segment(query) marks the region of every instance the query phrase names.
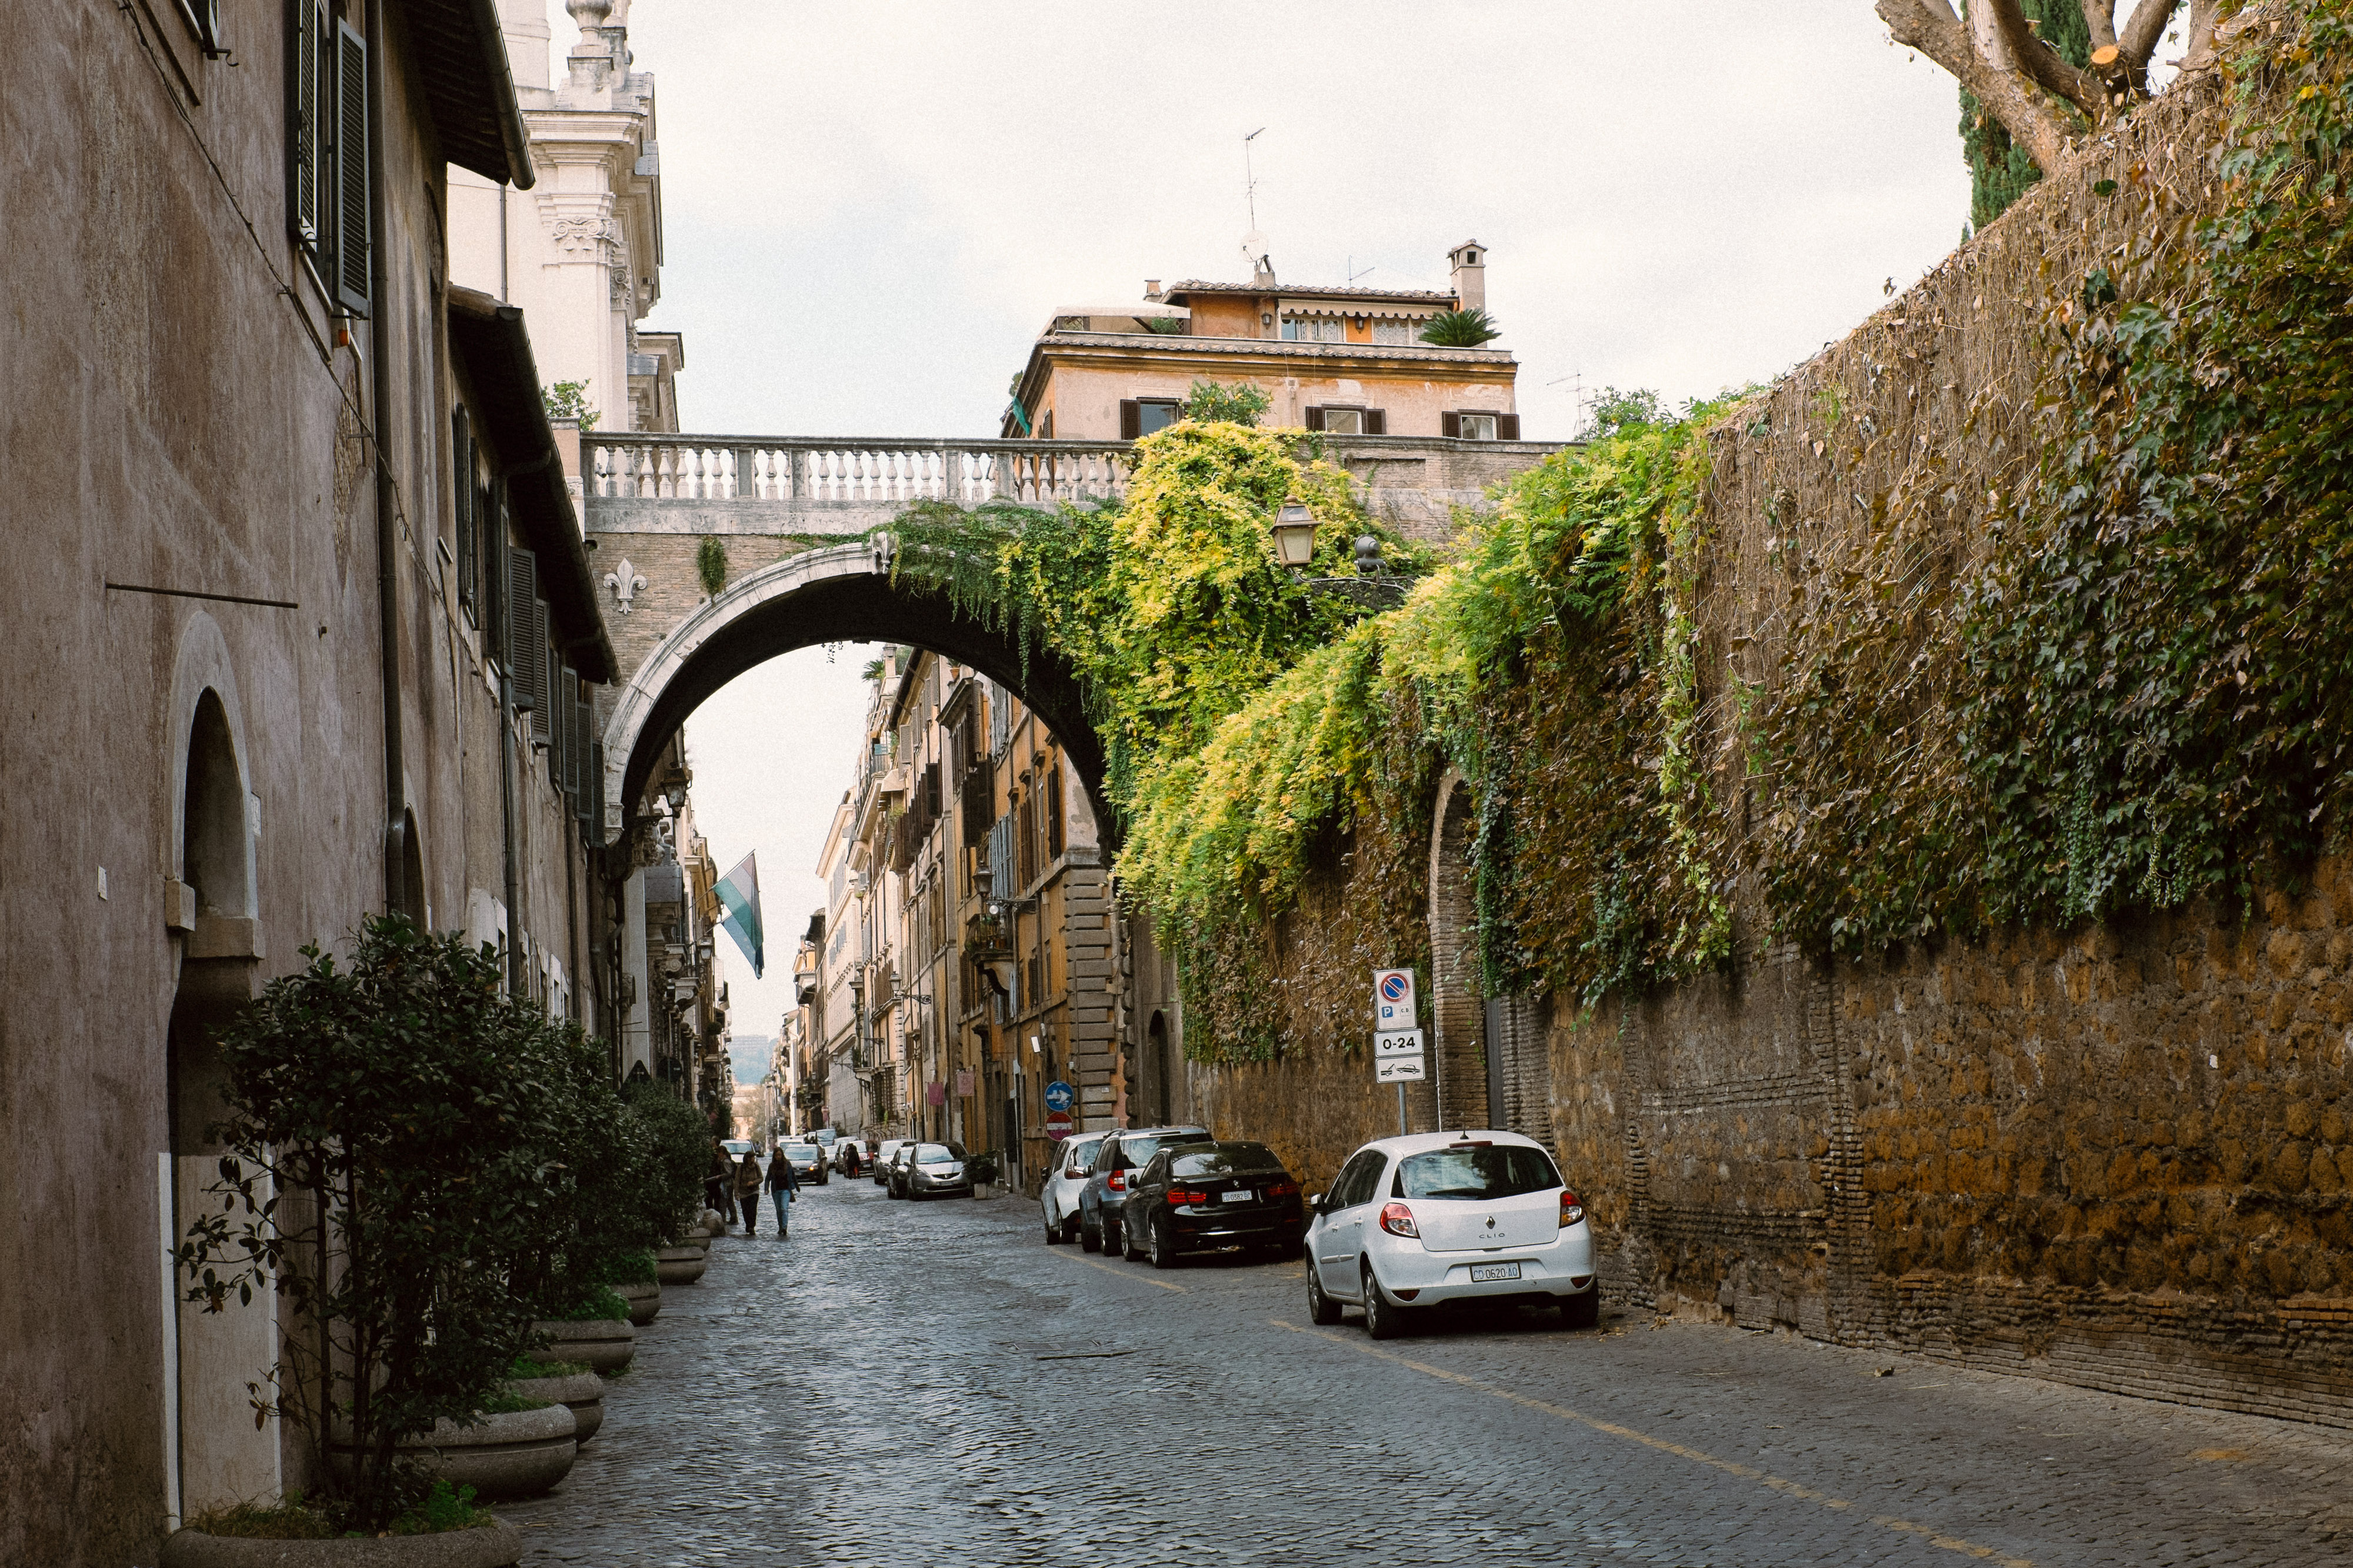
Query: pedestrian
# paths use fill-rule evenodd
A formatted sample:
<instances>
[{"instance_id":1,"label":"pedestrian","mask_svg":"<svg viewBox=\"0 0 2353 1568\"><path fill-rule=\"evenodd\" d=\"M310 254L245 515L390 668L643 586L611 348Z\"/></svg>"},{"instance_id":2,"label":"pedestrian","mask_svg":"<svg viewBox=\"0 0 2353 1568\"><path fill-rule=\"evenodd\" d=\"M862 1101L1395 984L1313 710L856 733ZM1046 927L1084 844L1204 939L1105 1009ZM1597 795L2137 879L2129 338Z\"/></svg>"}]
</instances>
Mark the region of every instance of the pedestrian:
<instances>
[{"instance_id":1,"label":"pedestrian","mask_svg":"<svg viewBox=\"0 0 2353 1568\"><path fill-rule=\"evenodd\" d=\"M788 1205L796 1201L799 1184L790 1160L779 1146L773 1155L766 1180L766 1186L775 1209L777 1234L781 1239L788 1235Z\"/></svg>"},{"instance_id":2,"label":"pedestrian","mask_svg":"<svg viewBox=\"0 0 2353 1568\"><path fill-rule=\"evenodd\" d=\"M734 1172L734 1194L746 1237L754 1235L758 1196L762 1183L762 1174L754 1153L747 1148Z\"/></svg>"},{"instance_id":3,"label":"pedestrian","mask_svg":"<svg viewBox=\"0 0 2353 1568\"><path fill-rule=\"evenodd\" d=\"M712 1146L712 1160L704 1183L706 1207L720 1214L725 1222L733 1219L732 1167L726 1157L723 1144L714 1138Z\"/></svg>"},{"instance_id":4,"label":"pedestrian","mask_svg":"<svg viewBox=\"0 0 2353 1568\"><path fill-rule=\"evenodd\" d=\"M855 1179L859 1173L859 1151L855 1142L845 1144L841 1156L841 1164L843 1173L848 1178Z\"/></svg>"}]
</instances>

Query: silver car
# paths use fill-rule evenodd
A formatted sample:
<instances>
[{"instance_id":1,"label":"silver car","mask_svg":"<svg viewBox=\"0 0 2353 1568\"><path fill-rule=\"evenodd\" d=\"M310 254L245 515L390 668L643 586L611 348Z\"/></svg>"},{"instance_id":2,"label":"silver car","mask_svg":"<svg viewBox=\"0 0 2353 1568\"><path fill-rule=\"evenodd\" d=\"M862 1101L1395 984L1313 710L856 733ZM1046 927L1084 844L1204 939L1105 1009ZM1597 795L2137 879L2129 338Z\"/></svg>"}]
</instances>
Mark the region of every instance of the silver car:
<instances>
[{"instance_id":1,"label":"silver car","mask_svg":"<svg viewBox=\"0 0 2353 1568\"><path fill-rule=\"evenodd\" d=\"M1057 1159L1042 1187L1040 1198L1046 1240L1049 1245L1068 1244L1076 1240L1079 1234L1079 1195L1087 1182L1089 1168L1106 1133L1075 1135L1062 1141L1057 1152Z\"/></svg>"},{"instance_id":2,"label":"silver car","mask_svg":"<svg viewBox=\"0 0 2353 1568\"><path fill-rule=\"evenodd\" d=\"M965 1150L958 1143L919 1142L913 1146L913 1153L904 1161L903 1194L912 1200L939 1195L975 1196L976 1191Z\"/></svg>"},{"instance_id":3,"label":"silver car","mask_svg":"<svg viewBox=\"0 0 2353 1568\"><path fill-rule=\"evenodd\" d=\"M1511 1131L1484 1131L1421 1134L1377 1141L1361 1147L1314 1205L1306 1237L1308 1313L1318 1325L1337 1322L1345 1305L1363 1307L1366 1330L1375 1338L1393 1338L1432 1310L1474 1302L1556 1306L1562 1328L1592 1327L1599 1318L1594 1246L1585 1210L1542 1145Z\"/></svg>"},{"instance_id":4,"label":"silver car","mask_svg":"<svg viewBox=\"0 0 2353 1568\"><path fill-rule=\"evenodd\" d=\"M890 1168L896 1152L906 1140L897 1139L885 1139L877 1146L871 1165L871 1176L874 1184L888 1187Z\"/></svg>"}]
</instances>

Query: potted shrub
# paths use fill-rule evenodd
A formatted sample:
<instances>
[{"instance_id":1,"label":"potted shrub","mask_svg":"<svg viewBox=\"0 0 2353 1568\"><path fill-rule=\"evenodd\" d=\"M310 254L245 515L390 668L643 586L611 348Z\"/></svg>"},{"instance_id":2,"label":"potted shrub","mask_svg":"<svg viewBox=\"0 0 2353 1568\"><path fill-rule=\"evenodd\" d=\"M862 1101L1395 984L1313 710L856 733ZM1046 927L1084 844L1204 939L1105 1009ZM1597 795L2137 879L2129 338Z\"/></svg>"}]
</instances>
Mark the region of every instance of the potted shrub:
<instances>
[{"instance_id":1,"label":"potted shrub","mask_svg":"<svg viewBox=\"0 0 2353 1568\"><path fill-rule=\"evenodd\" d=\"M490 1433L464 1437L509 1414L496 1409L509 1367L537 1342L532 1281L572 1219L569 1177L561 1157L573 1134L565 1065L593 1058L576 1030L506 994L499 958L388 916L365 921L348 967L310 946L305 969L273 981L217 1042L226 1081L218 1209L192 1224L177 1252L191 1300L211 1310L275 1288L292 1308L279 1363L255 1405L290 1420L312 1446L312 1471L328 1484L296 1511L333 1529L399 1543L392 1530L497 1530L478 1510L428 1511L437 1452L495 1446ZM237 1548L212 1529L175 1536L177 1563L231 1563ZM570 1410L534 1414L529 1442L571 1457ZM259 1510L207 1519L219 1531L258 1531ZM396 1563L416 1557L351 1555L353 1542L320 1542L347 1554L317 1561ZM493 1553L483 1562L511 1563L487 1537L448 1550Z\"/></svg>"},{"instance_id":2,"label":"potted shrub","mask_svg":"<svg viewBox=\"0 0 2353 1568\"><path fill-rule=\"evenodd\" d=\"M605 1286L590 1288L561 1315L533 1322L540 1345L529 1353L534 1361L583 1363L599 1373L614 1373L628 1366L635 1355L635 1332L627 1303Z\"/></svg>"},{"instance_id":3,"label":"potted shrub","mask_svg":"<svg viewBox=\"0 0 2353 1568\"><path fill-rule=\"evenodd\" d=\"M380 1536L350 1539L340 1533L340 1514L314 1506L298 1492L273 1505L242 1504L200 1515L165 1542L161 1556L161 1568L512 1568L528 1548L522 1532L474 1506L472 1490L438 1481Z\"/></svg>"}]
</instances>

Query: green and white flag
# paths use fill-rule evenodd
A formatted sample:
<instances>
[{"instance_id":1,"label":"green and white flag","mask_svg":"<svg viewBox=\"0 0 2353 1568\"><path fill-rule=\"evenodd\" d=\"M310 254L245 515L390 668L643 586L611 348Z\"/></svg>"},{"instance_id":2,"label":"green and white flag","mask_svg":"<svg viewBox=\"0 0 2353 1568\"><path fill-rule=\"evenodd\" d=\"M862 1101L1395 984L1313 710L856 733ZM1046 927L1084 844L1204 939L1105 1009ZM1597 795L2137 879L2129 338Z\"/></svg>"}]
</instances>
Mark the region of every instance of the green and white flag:
<instances>
[{"instance_id":1,"label":"green and white flag","mask_svg":"<svg viewBox=\"0 0 2353 1568\"><path fill-rule=\"evenodd\" d=\"M755 979L761 975L764 965L764 942L754 853L747 855L716 884L715 892L724 912L720 924L731 932L751 963Z\"/></svg>"}]
</instances>

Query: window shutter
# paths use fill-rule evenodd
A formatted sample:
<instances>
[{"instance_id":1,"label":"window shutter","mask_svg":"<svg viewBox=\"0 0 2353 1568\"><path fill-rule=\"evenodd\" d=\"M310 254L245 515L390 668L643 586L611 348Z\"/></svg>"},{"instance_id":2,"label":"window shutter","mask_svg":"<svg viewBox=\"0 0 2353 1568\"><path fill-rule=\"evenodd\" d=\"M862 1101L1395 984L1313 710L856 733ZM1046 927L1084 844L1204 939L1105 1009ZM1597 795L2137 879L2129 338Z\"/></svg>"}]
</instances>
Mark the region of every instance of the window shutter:
<instances>
[{"instance_id":1,"label":"window shutter","mask_svg":"<svg viewBox=\"0 0 2353 1568\"><path fill-rule=\"evenodd\" d=\"M1324 411L1321 405L1307 407L1304 411L1304 428L1310 431L1321 431L1324 429Z\"/></svg>"},{"instance_id":2,"label":"window shutter","mask_svg":"<svg viewBox=\"0 0 2353 1568\"><path fill-rule=\"evenodd\" d=\"M586 700L576 700L575 704L575 764L573 800L575 817L582 823L591 822L595 812L592 795L598 791L598 779L593 766L593 758L596 750L592 736L594 719L593 704Z\"/></svg>"},{"instance_id":3,"label":"window shutter","mask_svg":"<svg viewBox=\"0 0 2353 1568\"><path fill-rule=\"evenodd\" d=\"M591 742L589 749L590 784L588 807L586 816L589 824L592 840L600 846L604 841L606 834L605 795L602 786L602 776L605 770L603 747L600 741Z\"/></svg>"},{"instance_id":4,"label":"window shutter","mask_svg":"<svg viewBox=\"0 0 2353 1568\"><path fill-rule=\"evenodd\" d=\"M533 605L533 659L541 682L537 694L539 700L532 714L532 732L534 740L554 743L554 675L555 657L550 646L548 612L544 599L534 599Z\"/></svg>"},{"instance_id":5,"label":"window shutter","mask_svg":"<svg viewBox=\"0 0 2353 1568\"><path fill-rule=\"evenodd\" d=\"M1496 417L1496 438L1501 441L1517 441L1521 438L1519 416L1515 414L1499 414Z\"/></svg>"},{"instance_id":6,"label":"window shutter","mask_svg":"<svg viewBox=\"0 0 2353 1568\"><path fill-rule=\"evenodd\" d=\"M452 500L455 518L458 595L460 605L471 614L475 607L475 506L476 493L472 443L468 412L461 406L453 411L451 466Z\"/></svg>"},{"instance_id":7,"label":"window shutter","mask_svg":"<svg viewBox=\"0 0 2353 1568\"><path fill-rule=\"evenodd\" d=\"M1120 438L1124 440L1134 440L1139 438L1141 431L1140 405L1138 400L1125 399L1119 404Z\"/></svg>"},{"instance_id":8,"label":"window shutter","mask_svg":"<svg viewBox=\"0 0 2353 1568\"><path fill-rule=\"evenodd\" d=\"M536 705L544 668L531 651L545 640L533 638L533 607L536 601L535 555L529 550L510 548L501 618L503 639L502 654L518 709L528 710Z\"/></svg>"},{"instance_id":9,"label":"window shutter","mask_svg":"<svg viewBox=\"0 0 2353 1568\"><path fill-rule=\"evenodd\" d=\"M341 305L357 315L369 313L371 243L368 140L368 97L369 66L365 38L346 21L338 26L335 57L333 154L333 282Z\"/></svg>"},{"instance_id":10,"label":"window shutter","mask_svg":"<svg viewBox=\"0 0 2353 1568\"><path fill-rule=\"evenodd\" d=\"M288 198L290 228L299 246L316 254L322 238L320 205L321 105L321 0L292 0L290 9L288 74Z\"/></svg>"},{"instance_id":11,"label":"window shutter","mask_svg":"<svg viewBox=\"0 0 2353 1568\"><path fill-rule=\"evenodd\" d=\"M1461 435L1461 419L1459 414L1452 412L1443 412L1441 416L1441 424L1440 436L1445 438L1459 438Z\"/></svg>"},{"instance_id":12,"label":"window shutter","mask_svg":"<svg viewBox=\"0 0 2353 1568\"><path fill-rule=\"evenodd\" d=\"M1386 412L1382 408L1366 409L1364 418L1364 434L1370 436L1386 436Z\"/></svg>"}]
</instances>

